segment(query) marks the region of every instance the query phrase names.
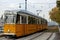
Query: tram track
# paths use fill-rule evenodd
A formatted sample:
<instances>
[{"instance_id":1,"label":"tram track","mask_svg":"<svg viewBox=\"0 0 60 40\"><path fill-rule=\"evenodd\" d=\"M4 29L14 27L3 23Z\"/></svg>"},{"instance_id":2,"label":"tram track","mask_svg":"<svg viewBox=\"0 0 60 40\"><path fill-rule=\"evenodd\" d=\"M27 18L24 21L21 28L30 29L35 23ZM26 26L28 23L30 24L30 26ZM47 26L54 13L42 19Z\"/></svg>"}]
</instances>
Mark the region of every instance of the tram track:
<instances>
[{"instance_id":1,"label":"tram track","mask_svg":"<svg viewBox=\"0 0 60 40\"><path fill-rule=\"evenodd\" d=\"M41 36L48 33L43 32L41 33L40 34L35 36L36 37L32 37L35 35L32 36L32 35L29 37L27 37L19 39L6 39L9 40L39 40L38 37L43 37ZM50 37L46 38L46 40L49 40L53 34L52 32L50 35L47 35ZM41 40L41 39L40 38L40 40ZM45 39L44 39L44 40L45 40Z\"/></svg>"},{"instance_id":2,"label":"tram track","mask_svg":"<svg viewBox=\"0 0 60 40\"><path fill-rule=\"evenodd\" d=\"M52 32L51 35L46 39L49 40L53 34Z\"/></svg>"},{"instance_id":3,"label":"tram track","mask_svg":"<svg viewBox=\"0 0 60 40\"><path fill-rule=\"evenodd\" d=\"M36 34L30 35L31 36L23 37L23 38L20 38L20 40L31 40L41 35L45 32L35 33ZM19 39L18 40L19 40Z\"/></svg>"},{"instance_id":4,"label":"tram track","mask_svg":"<svg viewBox=\"0 0 60 40\"><path fill-rule=\"evenodd\" d=\"M49 40L53 34L54 33L51 33L48 35L47 36L45 35L45 39L44 36L44 34L45 34L49 34L47 33L43 33L43 34L37 36L29 40L43 40L41 39L45 40ZM42 37L42 35L43 35L43 36ZM47 37L48 37L48 38L47 39Z\"/></svg>"},{"instance_id":5,"label":"tram track","mask_svg":"<svg viewBox=\"0 0 60 40\"><path fill-rule=\"evenodd\" d=\"M32 40L37 37L44 34L44 32L39 32L41 33L36 33L32 35L25 37L17 39L13 39L5 38L7 40Z\"/></svg>"},{"instance_id":6,"label":"tram track","mask_svg":"<svg viewBox=\"0 0 60 40\"><path fill-rule=\"evenodd\" d=\"M39 33L35 33L36 34L30 35L30 36L26 36L27 37L19 38L19 39L14 39L14 38L13 39L9 39L9 38L3 38L4 40L42 40L44 38L44 40L49 40L53 34L52 32L50 33L49 32L39 32ZM45 38L44 37L45 37Z\"/></svg>"},{"instance_id":7,"label":"tram track","mask_svg":"<svg viewBox=\"0 0 60 40\"><path fill-rule=\"evenodd\" d=\"M42 33L38 35L33 38L29 39L32 40L44 34L44 32L42 32Z\"/></svg>"},{"instance_id":8,"label":"tram track","mask_svg":"<svg viewBox=\"0 0 60 40\"><path fill-rule=\"evenodd\" d=\"M45 34L45 32L42 33L34 37L32 35L31 39L29 36L29 38L27 37L19 40L34 40L39 39L37 38ZM52 35L52 33L49 35L48 34L49 37L45 39L48 40L49 40ZM13 40L14 40L14 39L13 38Z\"/></svg>"}]
</instances>

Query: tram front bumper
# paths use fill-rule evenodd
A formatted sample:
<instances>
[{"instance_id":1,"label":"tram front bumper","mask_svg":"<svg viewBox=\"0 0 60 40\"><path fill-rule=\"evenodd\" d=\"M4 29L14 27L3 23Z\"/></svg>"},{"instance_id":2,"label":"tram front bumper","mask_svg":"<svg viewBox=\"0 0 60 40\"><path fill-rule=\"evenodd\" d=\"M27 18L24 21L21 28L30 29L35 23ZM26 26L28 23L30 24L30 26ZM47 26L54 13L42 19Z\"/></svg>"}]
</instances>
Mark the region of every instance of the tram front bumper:
<instances>
[{"instance_id":1,"label":"tram front bumper","mask_svg":"<svg viewBox=\"0 0 60 40\"><path fill-rule=\"evenodd\" d=\"M5 35L15 35L15 33L2 33Z\"/></svg>"}]
</instances>

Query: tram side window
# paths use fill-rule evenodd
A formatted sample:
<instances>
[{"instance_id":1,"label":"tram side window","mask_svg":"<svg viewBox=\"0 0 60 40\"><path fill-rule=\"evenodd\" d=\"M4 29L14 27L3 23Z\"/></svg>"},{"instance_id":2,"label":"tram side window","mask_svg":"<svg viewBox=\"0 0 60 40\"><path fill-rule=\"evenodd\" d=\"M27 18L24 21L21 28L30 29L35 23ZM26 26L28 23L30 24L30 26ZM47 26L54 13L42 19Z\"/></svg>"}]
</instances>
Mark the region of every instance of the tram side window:
<instances>
[{"instance_id":1,"label":"tram side window","mask_svg":"<svg viewBox=\"0 0 60 40\"><path fill-rule=\"evenodd\" d=\"M34 21L35 19L34 24L37 24L37 19L35 17Z\"/></svg>"},{"instance_id":2,"label":"tram side window","mask_svg":"<svg viewBox=\"0 0 60 40\"><path fill-rule=\"evenodd\" d=\"M34 24L35 22L35 18L30 16L28 18L28 24Z\"/></svg>"},{"instance_id":3,"label":"tram side window","mask_svg":"<svg viewBox=\"0 0 60 40\"><path fill-rule=\"evenodd\" d=\"M36 24L36 19L33 17L32 23L35 24Z\"/></svg>"},{"instance_id":4,"label":"tram side window","mask_svg":"<svg viewBox=\"0 0 60 40\"><path fill-rule=\"evenodd\" d=\"M41 24L41 19L39 19L39 24Z\"/></svg>"},{"instance_id":5,"label":"tram side window","mask_svg":"<svg viewBox=\"0 0 60 40\"><path fill-rule=\"evenodd\" d=\"M46 20L43 20L43 24L47 24Z\"/></svg>"},{"instance_id":6,"label":"tram side window","mask_svg":"<svg viewBox=\"0 0 60 40\"><path fill-rule=\"evenodd\" d=\"M33 16L31 21L32 23L30 24L35 24L35 18Z\"/></svg>"},{"instance_id":7,"label":"tram side window","mask_svg":"<svg viewBox=\"0 0 60 40\"><path fill-rule=\"evenodd\" d=\"M37 19L37 24L41 24L41 20Z\"/></svg>"},{"instance_id":8,"label":"tram side window","mask_svg":"<svg viewBox=\"0 0 60 40\"><path fill-rule=\"evenodd\" d=\"M37 19L33 17L32 23L35 24L37 24Z\"/></svg>"},{"instance_id":9,"label":"tram side window","mask_svg":"<svg viewBox=\"0 0 60 40\"><path fill-rule=\"evenodd\" d=\"M41 24L43 24L43 18L41 21Z\"/></svg>"},{"instance_id":10,"label":"tram side window","mask_svg":"<svg viewBox=\"0 0 60 40\"><path fill-rule=\"evenodd\" d=\"M45 20L43 20L43 24L45 24Z\"/></svg>"},{"instance_id":11,"label":"tram side window","mask_svg":"<svg viewBox=\"0 0 60 40\"><path fill-rule=\"evenodd\" d=\"M38 25L39 23L39 18L38 20Z\"/></svg>"},{"instance_id":12,"label":"tram side window","mask_svg":"<svg viewBox=\"0 0 60 40\"><path fill-rule=\"evenodd\" d=\"M37 18L37 25L39 21L38 20Z\"/></svg>"},{"instance_id":13,"label":"tram side window","mask_svg":"<svg viewBox=\"0 0 60 40\"><path fill-rule=\"evenodd\" d=\"M37 23L38 21L38 24L41 24L41 19L38 19Z\"/></svg>"},{"instance_id":14,"label":"tram side window","mask_svg":"<svg viewBox=\"0 0 60 40\"><path fill-rule=\"evenodd\" d=\"M47 24L47 21L44 22Z\"/></svg>"},{"instance_id":15,"label":"tram side window","mask_svg":"<svg viewBox=\"0 0 60 40\"><path fill-rule=\"evenodd\" d=\"M42 24L46 24L46 22L43 18L42 20Z\"/></svg>"},{"instance_id":16,"label":"tram side window","mask_svg":"<svg viewBox=\"0 0 60 40\"><path fill-rule=\"evenodd\" d=\"M46 21L44 21L44 24L46 24Z\"/></svg>"},{"instance_id":17,"label":"tram side window","mask_svg":"<svg viewBox=\"0 0 60 40\"><path fill-rule=\"evenodd\" d=\"M17 15L17 22L16 20L17 24L20 24L20 15Z\"/></svg>"},{"instance_id":18,"label":"tram side window","mask_svg":"<svg viewBox=\"0 0 60 40\"><path fill-rule=\"evenodd\" d=\"M21 16L21 23L23 24L27 24L27 16Z\"/></svg>"},{"instance_id":19,"label":"tram side window","mask_svg":"<svg viewBox=\"0 0 60 40\"><path fill-rule=\"evenodd\" d=\"M29 16L28 19L28 24L32 24L33 18Z\"/></svg>"},{"instance_id":20,"label":"tram side window","mask_svg":"<svg viewBox=\"0 0 60 40\"><path fill-rule=\"evenodd\" d=\"M45 21L44 21L46 25L47 23L46 19Z\"/></svg>"},{"instance_id":21,"label":"tram side window","mask_svg":"<svg viewBox=\"0 0 60 40\"><path fill-rule=\"evenodd\" d=\"M37 24L37 19L34 17L29 16L28 19L28 24Z\"/></svg>"}]
</instances>

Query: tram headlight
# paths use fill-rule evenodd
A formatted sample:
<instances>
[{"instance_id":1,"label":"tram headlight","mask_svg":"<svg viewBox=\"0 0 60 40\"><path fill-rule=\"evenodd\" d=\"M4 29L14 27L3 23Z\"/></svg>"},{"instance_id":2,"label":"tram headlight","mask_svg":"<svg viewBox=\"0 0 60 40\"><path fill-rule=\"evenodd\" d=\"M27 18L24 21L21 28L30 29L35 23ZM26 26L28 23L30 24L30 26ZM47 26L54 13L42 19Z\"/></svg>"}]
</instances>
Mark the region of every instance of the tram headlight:
<instances>
[{"instance_id":1,"label":"tram headlight","mask_svg":"<svg viewBox=\"0 0 60 40\"><path fill-rule=\"evenodd\" d=\"M8 28L8 33L10 33L10 30Z\"/></svg>"}]
</instances>

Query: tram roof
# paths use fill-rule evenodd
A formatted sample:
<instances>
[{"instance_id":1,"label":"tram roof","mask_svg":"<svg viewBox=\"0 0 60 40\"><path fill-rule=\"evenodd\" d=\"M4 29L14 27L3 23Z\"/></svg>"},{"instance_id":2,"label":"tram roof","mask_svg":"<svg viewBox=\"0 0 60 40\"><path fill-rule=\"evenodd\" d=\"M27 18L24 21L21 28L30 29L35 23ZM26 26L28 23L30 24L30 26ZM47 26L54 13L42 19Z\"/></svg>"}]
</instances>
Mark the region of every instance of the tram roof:
<instances>
[{"instance_id":1,"label":"tram roof","mask_svg":"<svg viewBox=\"0 0 60 40\"><path fill-rule=\"evenodd\" d=\"M47 20L45 19L32 13L32 12L24 10L6 10L6 12L17 12L19 14L23 13L24 14L30 15L38 18L42 18L42 19Z\"/></svg>"},{"instance_id":2,"label":"tram roof","mask_svg":"<svg viewBox=\"0 0 60 40\"><path fill-rule=\"evenodd\" d=\"M42 19L47 20L45 19L32 13L32 12L24 10L20 10L19 12L18 10L18 14L22 13L25 14L33 16L38 18L42 18Z\"/></svg>"}]
</instances>

